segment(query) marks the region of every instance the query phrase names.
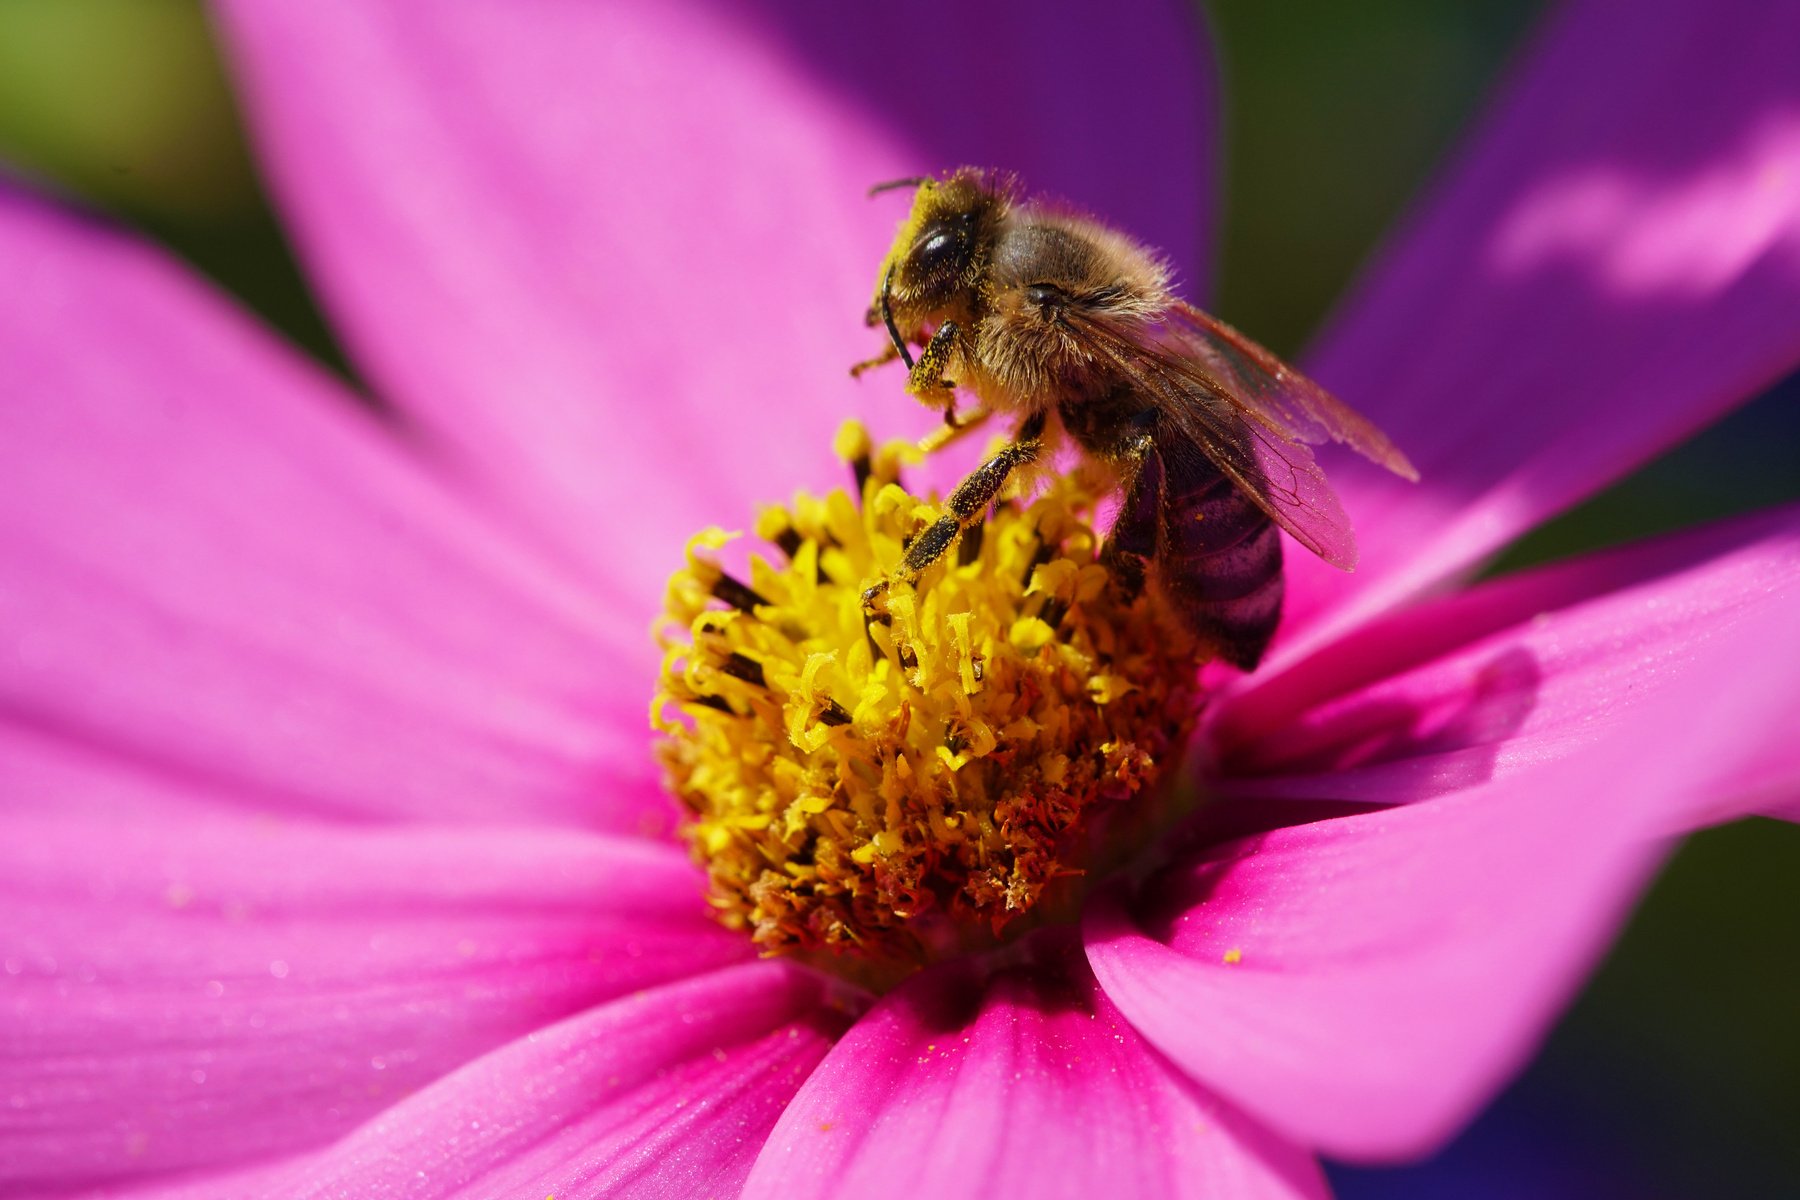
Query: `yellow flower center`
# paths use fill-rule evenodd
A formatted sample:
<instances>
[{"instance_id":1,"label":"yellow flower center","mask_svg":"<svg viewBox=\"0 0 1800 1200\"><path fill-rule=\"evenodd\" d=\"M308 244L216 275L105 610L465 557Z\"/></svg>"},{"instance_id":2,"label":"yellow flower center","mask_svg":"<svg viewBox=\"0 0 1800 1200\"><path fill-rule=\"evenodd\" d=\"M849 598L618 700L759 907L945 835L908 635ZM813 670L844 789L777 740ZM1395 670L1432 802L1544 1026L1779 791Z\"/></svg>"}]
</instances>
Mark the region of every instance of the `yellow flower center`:
<instances>
[{"instance_id":1,"label":"yellow flower center","mask_svg":"<svg viewBox=\"0 0 1800 1200\"><path fill-rule=\"evenodd\" d=\"M862 593L894 570L907 543L939 513L899 485L899 468L913 448L897 442L872 453L866 433L853 424L838 439L861 484L859 499L841 490L764 511L755 532L777 552L749 556L747 572L729 573L717 556L733 535L709 529L690 541L687 566L673 576L658 636L665 658L652 713L670 783L687 810L684 834L709 876L709 900L723 923L746 930L763 952L792 954L878 987L935 958L994 945L1038 924L1071 916L1083 883L1170 814L1146 799L1177 761L1198 707L1195 649L1144 590L1113 576L1099 560L1092 484L1060 476L1029 504L1007 500L913 585L894 580L871 614Z\"/></svg>"}]
</instances>

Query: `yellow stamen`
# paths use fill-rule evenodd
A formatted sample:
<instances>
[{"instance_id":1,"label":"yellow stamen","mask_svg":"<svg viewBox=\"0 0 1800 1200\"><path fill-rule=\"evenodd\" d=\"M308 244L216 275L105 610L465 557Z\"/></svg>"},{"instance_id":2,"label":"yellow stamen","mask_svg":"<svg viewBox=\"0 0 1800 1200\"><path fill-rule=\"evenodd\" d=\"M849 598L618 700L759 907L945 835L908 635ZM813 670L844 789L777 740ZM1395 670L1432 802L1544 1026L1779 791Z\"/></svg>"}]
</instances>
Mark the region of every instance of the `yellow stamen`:
<instances>
[{"instance_id":1,"label":"yellow stamen","mask_svg":"<svg viewBox=\"0 0 1800 1200\"><path fill-rule=\"evenodd\" d=\"M708 529L690 541L687 566L672 578L658 636L665 658L652 714L670 783L688 810L684 836L709 875L709 899L720 921L745 930L766 953L796 953L864 982L887 981L939 955L985 946L1064 913L1097 858L1155 818L1141 799L1178 759L1197 707L1194 650L1145 594L1129 594L1098 559L1091 484L1058 477L1032 502L1003 501L985 525L910 586L893 580L875 614L864 610L863 590L895 569L906 545L939 511L899 486L899 468L912 449L898 443L875 449L859 426L849 426L836 443L864 479L860 502L841 490L764 511L755 532L781 553L749 556L741 579L718 561L731 535Z\"/></svg>"}]
</instances>

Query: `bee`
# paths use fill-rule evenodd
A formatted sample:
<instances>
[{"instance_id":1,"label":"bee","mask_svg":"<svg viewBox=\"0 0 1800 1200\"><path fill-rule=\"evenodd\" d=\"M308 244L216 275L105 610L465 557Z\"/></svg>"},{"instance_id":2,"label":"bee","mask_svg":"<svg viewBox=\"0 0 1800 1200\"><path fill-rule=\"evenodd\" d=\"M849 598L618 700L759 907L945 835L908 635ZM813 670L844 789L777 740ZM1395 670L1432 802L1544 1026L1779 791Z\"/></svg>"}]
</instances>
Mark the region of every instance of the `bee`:
<instances>
[{"instance_id":1,"label":"bee","mask_svg":"<svg viewBox=\"0 0 1800 1200\"><path fill-rule=\"evenodd\" d=\"M913 580L983 518L1013 471L1039 460L1060 433L1116 480L1122 498L1102 559L1133 587L1152 580L1186 628L1220 657L1246 672L1257 667L1278 625L1284 590L1280 528L1336 568L1353 569L1357 554L1350 522L1307 445L1340 441L1399 476L1417 480L1412 464L1374 425L1240 332L1173 295L1168 267L1153 251L1102 223L1040 200L1023 201L1009 176L965 167L938 178L908 179L874 189L915 188L912 208L882 266L867 323L884 327L890 341L880 356L851 368L854 374L898 358L908 369L906 391L945 412L940 445L998 412L1017 419L1011 442L977 468L947 497L947 513L910 542L896 576ZM977 406L959 419L954 388L974 394ZM886 584L877 584L864 598L871 607Z\"/></svg>"}]
</instances>

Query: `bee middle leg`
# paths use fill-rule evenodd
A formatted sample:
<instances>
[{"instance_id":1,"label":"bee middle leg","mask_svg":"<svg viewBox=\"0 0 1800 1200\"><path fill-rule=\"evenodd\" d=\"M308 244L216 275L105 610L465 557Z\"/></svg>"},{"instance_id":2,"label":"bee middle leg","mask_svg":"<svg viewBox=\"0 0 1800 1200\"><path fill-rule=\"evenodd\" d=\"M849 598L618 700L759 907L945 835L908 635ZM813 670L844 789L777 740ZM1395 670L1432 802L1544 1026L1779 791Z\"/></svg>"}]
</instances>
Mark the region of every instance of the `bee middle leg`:
<instances>
[{"instance_id":1,"label":"bee middle leg","mask_svg":"<svg viewBox=\"0 0 1800 1200\"><path fill-rule=\"evenodd\" d=\"M948 512L920 533L909 546L895 576L909 583L946 553L964 529L980 521L1014 470L1035 460L1041 451L1046 414L1038 413L1028 418L1020 428L1015 440L981 465L954 489L947 500ZM863 595L864 607L870 607L889 585L884 581L869 588Z\"/></svg>"},{"instance_id":2,"label":"bee middle leg","mask_svg":"<svg viewBox=\"0 0 1800 1200\"><path fill-rule=\"evenodd\" d=\"M945 424L920 438L917 444L919 449L927 453L934 453L962 439L982 426L993 413L985 405L978 405L959 416L953 407L945 407Z\"/></svg>"},{"instance_id":3,"label":"bee middle leg","mask_svg":"<svg viewBox=\"0 0 1800 1200\"><path fill-rule=\"evenodd\" d=\"M852 364L849 374L854 378L860 377L863 373L899 359L900 355L898 350L891 342L883 346L881 353L871 358Z\"/></svg>"}]
</instances>

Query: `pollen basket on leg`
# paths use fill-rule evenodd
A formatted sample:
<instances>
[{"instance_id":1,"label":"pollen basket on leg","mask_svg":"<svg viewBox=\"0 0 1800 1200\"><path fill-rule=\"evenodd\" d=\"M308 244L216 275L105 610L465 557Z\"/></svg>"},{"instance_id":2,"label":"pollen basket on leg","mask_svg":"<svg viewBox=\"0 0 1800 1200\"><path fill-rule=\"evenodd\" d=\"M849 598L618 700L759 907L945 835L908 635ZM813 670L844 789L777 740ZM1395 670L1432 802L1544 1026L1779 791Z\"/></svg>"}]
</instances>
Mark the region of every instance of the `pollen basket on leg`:
<instances>
[{"instance_id":1,"label":"pollen basket on leg","mask_svg":"<svg viewBox=\"0 0 1800 1200\"><path fill-rule=\"evenodd\" d=\"M745 930L766 953L795 953L859 979L890 977L935 957L992 944L1059 913L1102 852L1143 821L1145 795L1176 760L1196 710L1194 650L1159 613L1152 596L1109 575L1091 521L1094 493L1072 477L1056 479L1030 504L1003 501L987 519L972 552L946 554L910 584L892 575L910 541L941 515L940 506L909 494L898 481L905 445L874 449L855 427L837 442L860 486L764 511L755 532L768 548L734 570L720 561L731 535L710 529L690 541L687 565L672 578L658 635L665 657L652 715L669 781L686 808L685 837L709 876L709 900L724 923ZM891 580L866 606L866 588Z\"/></svg>"}]
</instances>

